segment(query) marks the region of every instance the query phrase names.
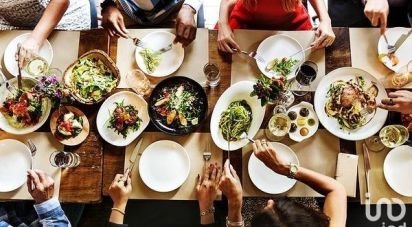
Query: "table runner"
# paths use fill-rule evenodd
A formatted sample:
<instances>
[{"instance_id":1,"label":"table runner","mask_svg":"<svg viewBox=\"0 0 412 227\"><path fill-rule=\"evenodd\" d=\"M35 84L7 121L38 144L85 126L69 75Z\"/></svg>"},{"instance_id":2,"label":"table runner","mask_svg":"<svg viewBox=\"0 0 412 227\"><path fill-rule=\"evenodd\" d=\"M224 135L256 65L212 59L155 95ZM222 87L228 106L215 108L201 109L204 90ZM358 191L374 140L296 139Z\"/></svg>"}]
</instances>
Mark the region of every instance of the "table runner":
<instances>
[{"instance_id":1,"label":"table runner","mask_svg":"<svg viewBox=\"0 0 412 227\"><path fill-rule=\"evenodd\" d=\"M380 198L386 198L390 200L392 198L397 198L401 200L407 204L412 204L412 197L406 197L399 194L392 189L388 184L384 176L383 169L384 160L390 149L385 149L385 150L378 152L369 151L371 169L370 174L370 196L371 194L370 203L372 204L376 204ZM366 196L365 198L366 188L365 171L362 145L363 141L358 141L356 144L356 151L359 157L358 172L360 200L362 205L366 203Z\"/></svg>"},{"instance_id":2,"label":"table runner","mask_svg":"<svg viewBox=\"0 0 412 227\"><path fill-rule=\"evenodd\" d=\"M319 129L314 136L299 143L286 139L282 140L281 142L291 147L297 156L301 166L331 177L335 177L337 157L340 151L339 144L339 139L323 129ZM252 149L251 144L242 149L243 154L242 163L243 178L242 182L244 194L245 197L272 197L276 195L267 194L261 191L256 187L255 187L250 179L248 172L248 164ZM308 186L298 181L293 188L284 194L289 197L318 197L323 196ZM260 130L254 138L264 138L264 130Z\"/></svg>"},{"instance_id":3,"label":"table runner","mask_svg":"<svg viewBox=\"0 0 412 227\"><path fill-rule=\"evenodd\" d=\"M56 168L50 165L49 158L51 153L56 150L63 150L64 146L56 141L56 140L52 134L47 132L36 132L21 136L17 136L6 133L7 132L0 131L0 139L15 139L20 141L24 143L29 139L36 145L37 149L36 155L33 158L34 162L33 167L35 169L39 169L44 171L50 176L54 179L55 183L54 188L54 195L57 196L59 195L61 177L61 173L60 168ZM9 199L28 200L33 200L27 189L27 185L25 183L24 185L12 192L0 193L0 199L9 200Z\"/></svg>"},{"instance_id":4,"label":"table runner","mask_svg":"<svg viewBox=\"0 0 412 227\"><path fill-rule=\"evenodd\" d=\"M171 75L185 76L193 79L203 86L204 86L205 77L203 73L203 66L209 61L208 50L208 29L197 29L196 39L189 46L185 48L185 54L183 63L178 70ZM120 71L121 77L119 88L129 88L126 79L127 73L133 69L138 69L135 58L135 48L133 45L131 40L119 38L118 40L117 53L117 65ZM175 29L130 29L130 36L142 38L147 34L157 31L166 31L175 33ZM163 78L158 78L150 77L157 82Z\"/></svg>"},{"instance_id":5,"label":"table runner","mask_svg":"<svg viewBox=\"0 0 412 227\"><path fill-rule=\"evenodd\" d=\"M77 32L59 31L54 31L48 39L51 44L53 48L53 58L51 66L53 68L59 68L63 73L65 69L78 58L79 41L80 37L80 32L76 31ZM15 30L11 31L0 31L0 37L1 35L0 44L0 53L1 59L3 59L4 52L9 42L17 36L25 33L32 32L25 30ZM3 71L8 78L14 77L8 73L4 66L3 69ZM3 67L4 65L3 60L1 63Z\"/></svg>"},{"instance_id":6,"label":"table runner","mask_svg":"<svg viewBox=\"0 0 412 227\"><path fill-rule=\"evenodd\" d=\"M301 44L304 49L310 45L313 41L315 36L315 31L273 31L251 30L234 30L235 39L242 49L248 52L256 50L261 42L266 38L272 35L279 34L284 34L293 37ZM261 73L260 72L254 60L245 55L236 54L232 56L231 77L231 84L244 80L256 80ZM320 50L308 51L306 53L306 59L315 62L318 67L318 74L310 89L315 90L320 80L325 74L325 49L318 49Z\"/></svg>"},{"instance_id":7,"label":"table runner","mask_svg":"<svg viewBox=\"0 0 412 227\"><path fill-rule=\"evenodd\" d=\"M211 143L211 150L212 156L210 163L215 162L222 163L222 151L213 144L211 137L209 133L194 133L184 136L172 136L159 132L146 132L139 138L144 138L139 152L145 151L143 150L155 141L164 140L172 140L182 145L186 150L189 156L191 164L191 170L188 177L181 187L171 192L163 193L155 192L146 186L141 179L138 173L139 165L139 157L137 157L136 163L132 172L132 181L133 189L130 199L180 200L196 200L196 193L195 189L198 174L202 174L204 166L203 156L202 155L205 150L207 143ZM139 139L138 139L126 147L125 162L125 170L129 165L129 159Z\"/></svg>"}]
</instances>

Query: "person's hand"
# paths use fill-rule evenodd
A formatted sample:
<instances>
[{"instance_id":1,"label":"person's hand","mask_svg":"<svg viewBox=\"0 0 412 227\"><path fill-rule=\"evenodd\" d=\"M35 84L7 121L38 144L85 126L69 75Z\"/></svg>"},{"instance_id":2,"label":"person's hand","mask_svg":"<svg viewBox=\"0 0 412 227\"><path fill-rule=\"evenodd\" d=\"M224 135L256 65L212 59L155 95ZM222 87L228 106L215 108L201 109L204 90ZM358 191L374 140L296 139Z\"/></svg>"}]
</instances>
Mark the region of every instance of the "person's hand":
<instances>
[{"instance_id":1,"label":"person's hand","mask_svg":"<svg viewBox=\"0 0 412 227\"><path fill-rule=\"evenodd\" d=\"M219 23L218 38L218 49L222 51L234 54L236 52L232 49L237 49L239 52L240 48L239 46L234 39L234 35L232 30L229 25L221 23Z\"/></svg>"},{"instance_id":2,"label":"person's hand","mask_svg":"<svg viewBox=\"0 0 412 227\"><path fill-rule=\"evenodd\" d=\"M198 175L198 183L196 187L196 195L198 200L200 211L206 211L213 207L213 203L216 197L218 188L218 183L220 179L222 171L221 170L220 165L219 167L217 163L215 164L210 164L210 166L205 168L205 170L203 176Z\"/></svg>"},{"instance_id":3,"label":"person's hand","mask_svg":"<svg viewBox=\"0 0 412 227\"><path fill-rule=\"evenodd\" d=\"M223 173L221 178L220 179L219 184L219 188L222 192L227 198L229 204L240 204L242 203L242 199L243 193L242 188L239 177L238 176L232 165L230 164L228 159L227 159L224 164Z\"/></svg>"},{"instance_id":4,"label":"person's hand","mask_svg":"<svg viewBox=\"0 0 412 227\"><path fill-rule=\"evenodd\" d=\"M115 36L120 37L127 38L129 33L125 26L124 20L123 16L118 8L114 6L106 6L108 7L104 9L102 13L102 26L108 31L109 35L113 37Z\"/></svg>"},{"instance_id":5,"label":"person's hand","mask_svg":"<svg viewBox=\"0 0 412 227\"><path fill-rule=\"evenodd\" d=\"M196 35L197 28L194 17L196 15L194 10L191 6L184 4L180 10L177 16L176 21L176 37L174 41L175 43L178 42L182 43L183 48L184 47L188 45L195 39Z\"/></svg>"},{"instance_id":6,"label":"person's hand","mask_svg":"<svg viewBox=\"0 0 412 227\"><path fill-rule=\"evenodd\" d=\"M402 112L400 113L407 114L412 114L412 92L404 90L397 90L399 91L391 92L388 94L389 98L387 99L382 99L381 103L378 104L378 107L391 111Z\"/></svg>"},{"instance_id":7,"label":"person's hand","mask_svg":"<svg viewBox=\"0 0 412 227\"><path fill-rule=\"evenodd\" d=\"M365 5L364 12L366 16L370 21L373 27L374 26L380 26L381 30L381 34L382 34L386 31L387 23L387 19L389 12L389 7L388 0L368 0Z\"/></svg>"},{"instance_id":8,"label":"person's hand","mask_svg":"<svg viewBox=\"0 0 412 227\"><path fill-rule=\"evenodd\" d=\"M321 21L315 32L316 38L314 42L310 45L314 48L322 48L330 46L334 42L335 38L335 35L332 29L331 23L330 20L323 20L325 21Z\"/></svg>"},{"instance_id":9,"label":"person's hand","mask_svg":"<svg viewBox=\"0 0 412 227\"><path fill-rule=\"evenodd\" d=\"M267 167L271 169L275 172L284 175L288 175L289 173L288 163L281 157L279 156L271 144L266 142L265 140L259 141L261 140L256 140L253 144L253 150L256 157L264 163Z\"/></svg>"},{"instance_id":10,"label":"person's hand","mask_svg":"<svg viewBox=\"0 0 412 227\"><path fill-rule=\"evenodd\" d=\"M109 188L108 193L113 201L113 207L123 210L124 210L127 204L128 199L132 191L131 179L129 175L129 171L127 171L123 174L117 174Z\"/></svg>"},{"instance_id":11,"label":"person's hand","mask_svg":"<svg viewBox=\"0 0 412 227\"><path fill-rule=\"evenodd\" d=\"M40 44L34 37L31 36L23 42L20 46L20 51L19 53L18 47L15 56L17 62L18 60L19 67L22 68L23 68L25 61L32 58L33 56L37 55L41 46L41 42Z\"/></svg>"},{"instance_id":12,"label":"person's hand","mask_svg":"<svg viewBox=\"0 0 412 227\"><path fill-rule=\"evenodd\" d=\"M28 172L27 183L28 190L31 195L37 204L43 203L44 202L52 198L53 197L54 189L54 181L50 176L46 175L43 171L39 170L29 170Z\"/></svg>"}]
</instances>

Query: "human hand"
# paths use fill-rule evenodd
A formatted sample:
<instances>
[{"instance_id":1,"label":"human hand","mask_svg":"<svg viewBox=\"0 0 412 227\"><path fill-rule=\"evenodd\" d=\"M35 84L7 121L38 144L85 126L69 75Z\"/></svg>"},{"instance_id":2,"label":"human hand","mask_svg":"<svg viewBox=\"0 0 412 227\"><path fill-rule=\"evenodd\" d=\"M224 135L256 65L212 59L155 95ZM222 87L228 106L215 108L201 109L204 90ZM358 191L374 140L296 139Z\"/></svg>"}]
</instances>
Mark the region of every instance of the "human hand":
<instances>
[{"instance_id":1,"label":"human hand","mask_svg":"<svg viewBox=\"0 0 412 227\"><path fill-rule=\"evenodd\" d=\"M234 39L234 35L232 30L228 24L219 23L218 38L218 48L219 50L233 54L236 52L233 49L241 50L239 46Z\"/></svg>"},{"instance_id":2,"label":"human hand","mask_svg":"<svg viewBox=\"0 0 412 227\"><path fill-rule=\"evenodd\" d=\"M195 17L195 12L193 8L191 6L184 4L180 10L177 16L176 21L176 39L175 37L174 43L180 42L183 46L184 47L188 45L195 39L196 35L197 28L194 17Z\"/></svg>"},{"instance_id":3,"label":"human hand","mask_svg":"<svg viewBox=\"0 0 412 227\"><path fill-rule=\"evenodd\" d=\"M54 189L54 181L51 177L46 175L43 171L39 170L29 170L28 172L27 183L28 190L31 195L37 204L43 203L44 202L52 198L53 197Z\"/></svg>"},{"instance_id":4,"label":"human hand","mask_svg":"<svg viewBox=\"0 0 412 227\"><path fill-rule=\"evenodd\" d=\"M198 200L200 211L206 211L213 207L213 203L216 197L218 188L218 184L222 174L221 167L216 163L214 164L210 164L210 166L205 168L205 170L203 174L203 176L198 175L198 183L196 187L196 195Z\"/></svg>"},{"instance_id":5,"label":"human hand","mask_svg":"<svg viewBox=\"0 0 412 227\"><path fill-rule=\"evenodd\" d=\"M389 5L387 0L368 0L365 5L364 12L366 16L370 21L373 27L374 26L380 26L381 32L382 35L386 30L387 23L387 19L389 12Z\"/></svg>"},{"instance_id":6,"label":"human hand","mask_svg":"<svg viewBox=\"0 0 412 227\"><path fill-rule=\"evenodd\" d=\"M129 33L125 26L123 16L120 11L116 6L108 6L103 10L102 15L102 26L108 31L109 35L113 37L115 36L120 37L127 38Z\"/></svg>"},{"instance_id":7,"label":"human hand","mask_svg":"<svg viewBox=\"0 0 412 227\"><path fill-rule=\"evenodd\" d=\"M279 156L271 144L266 142L266 140L255 140L255 143L253 143L253 150L256 157L264 163L267 167L271 169L275 172L286 176L287 175L289 174L289 170L287 162L281 157Z\"/></svg>"},{"instance_id":8,"label":"human hand","mask_svg":"<svg viewBox=\"0 0 412 227\"><path fill-rule=\"evenodd\" d=\"M113 201L113 207L123 210L124 210L127 204L128 199L132 191L131 179L129 175L129 170L128 170L123 174L117 174L109 188L108 193Z\"/></svg>"},{"instance_id":9,"label":"human hand","mask_svg":"<svg viewBox=\"0 0 412 227\"><path fill-rule=\"evenodd\" d=\"M228 159L224 162L224 167L222 175L219 182L219 188L226 197L227 197L229 205L234 204L241 206L242 202L243 193L241 183L240 185L240 180L236 172L231 164L230 164Z\"/></svg>"},{"instance_id":10,"label":"human hand","mask_svg":"<svg viewBox=\"0 0 412 227\"><path fill-rule=\"evenodd\" d=\"M18 60L19 67L22 68L24 67L24 63L29 59L38 54L41 45L34 37L30 36L29 38L25 40L22 44L19 44L15 56L17 62ZM19 50L20 47L20 52Z\"/></svg>"},{"instance_id":11,"label":"human hand","mask_svg":"<svg viewBox=\"0 0 412 227\"><path fill-rule=\"evenodd\" d=\"M330 46L334 42L335 38L335 35L332 29L331 23L330 20L322 20L324 21L320 21L320 23L318 27L315 32L316 38L314 42L310 45L314 48L322 48Z\"/></svg>"},{"instance_id":12,"label":"human hand","mask_svg":"<svg viewBox=\"0 0 412 227\"><path fill-rule=\"evenodd\" d=\"M387 99L382 99L381 103L378 104L378 107L391 111L402 112L400 113L407 114L412 114L412 92L404 90L397 90L399 91L391 92L388 94L389 98Z\"/></svg>"}]
</instances>

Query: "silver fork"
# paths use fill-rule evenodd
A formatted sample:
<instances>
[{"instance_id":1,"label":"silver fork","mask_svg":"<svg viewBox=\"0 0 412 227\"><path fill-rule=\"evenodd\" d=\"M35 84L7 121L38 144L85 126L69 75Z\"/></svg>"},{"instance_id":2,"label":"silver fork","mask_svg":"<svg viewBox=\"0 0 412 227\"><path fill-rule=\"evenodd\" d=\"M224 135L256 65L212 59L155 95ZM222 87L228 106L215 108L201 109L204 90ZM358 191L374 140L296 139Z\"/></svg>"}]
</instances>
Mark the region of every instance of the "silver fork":
<instances>
[{"instance_id":1,"label":"silver fork","mask_svg":"<svg viewBox=\"0 0 412 227\"><path fill-rule=\"evenodd\" d=\"M34 143L29 139L27 142L27 146L29 147L31 154L32 159L31 166L31 170L35 169L34 168L33 166L34 164L34 157L36 154L37 149Z\"/></svg>"},{"instance_id":2,"label":"silver fork","mask_svg":"<svg viewBox=\"0 0 412 227\"><path fill-rule=\"evenodd\" d=\"M385 33L383 35L385 41L387 45L387 49L389 54L393 54L394 53L396 49L394 45L389 44L388 40Z\"/></svg>"},{"instance_id":3,"label":"silver fork","mask_svg":"<svg viewBox=\"0 0 412 227\"><path fill-rule=\"evenodd\" d=\"M266 63L265 59L261 56L255 51L249 52L249 53L245 51L242 50L232 49L236 52L240 52L238 53L244 54L252 58L253 58L258 61L265 64Z\"/></svg>"},{"instance_id":4,"label":"silver fork","mask_svg":"<svg viewBox=\"0 0 412 227\"><path fill-rule=\"evenodd\" d=\"M210 151L210 139L208 139L205 151L203 153L203 159L205 163L205 168L207 168L207 162L210 161L212 154Z\"/></svg>"},{"instance_id":5,"label":"silver fork","mask_svg":"<svg viewBox=\"0 0 412 227\"><path fill-rule=\"evenodd\" d=\"M244 132L240 135L240 139L242 140L246 140L245 139L249 140L249 142L254 143L256 142L251 138L249 137L246 131Z\"/></svg>"},{"instance_id":6,"label":"silver fork","mask_svg":"<svg viewBox=\"0 0 412 227\"><path fill-rule=\"evenodd\" d=\"M128 36L128 38L132 40L135 46L142 47L140 48L145 48L145 45L144 44L139 38L135 37ZM162 48L159 48L161 49L155 51L155 54L161 54L166 52L172 49L173 44L171 42L170 44Z\"/></svg>"}]
</instances>

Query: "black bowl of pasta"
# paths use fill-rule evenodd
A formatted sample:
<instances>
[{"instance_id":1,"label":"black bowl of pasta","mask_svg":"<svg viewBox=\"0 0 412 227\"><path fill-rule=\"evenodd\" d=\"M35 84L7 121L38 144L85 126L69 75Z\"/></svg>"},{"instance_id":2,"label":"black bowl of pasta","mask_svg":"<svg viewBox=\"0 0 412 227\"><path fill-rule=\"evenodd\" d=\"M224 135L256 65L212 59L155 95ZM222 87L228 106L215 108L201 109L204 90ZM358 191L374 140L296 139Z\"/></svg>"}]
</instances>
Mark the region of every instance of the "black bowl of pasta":
<instances>
[{"instance_id":1,"label":"black bowl of pasta","mask_svg":"<svg viewBox=\"0 0 412 227\"><path fill-rule=\"evenodd\" d=\"M197 129L206 117L207 114L208 104L206 93L201 85L195 81L186 77L174 76L160 82L154 89L149 97L148 108L149 116L153 124L161 131L171 135L182 135L190 133Z\"/></svg>"}]
</instances>

